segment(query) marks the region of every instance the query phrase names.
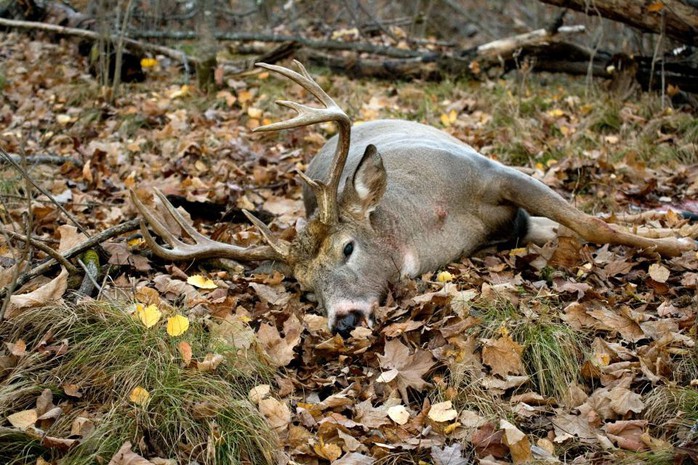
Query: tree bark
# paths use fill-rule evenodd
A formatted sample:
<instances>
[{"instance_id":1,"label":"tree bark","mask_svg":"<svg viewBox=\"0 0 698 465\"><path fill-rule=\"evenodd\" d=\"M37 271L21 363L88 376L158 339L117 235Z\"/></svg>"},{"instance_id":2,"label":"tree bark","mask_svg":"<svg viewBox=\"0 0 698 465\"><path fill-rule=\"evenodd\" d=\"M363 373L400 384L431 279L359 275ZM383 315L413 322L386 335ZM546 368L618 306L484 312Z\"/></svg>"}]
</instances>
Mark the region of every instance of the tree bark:
<instances>
[{"instance_id":1,"label":"tree bark","mask_svg":"<svg viewBox=\"0 0 698 465\"><path fill-rule=\"evenodd\" d=\"M592 16L600 16L627 24L643 31L659 34L663 33L668 37L684 44L698 46L698 3L694 0L590 0L540 0L541 2L562 7L573 9Z\"/></svg>"}]
</instances>

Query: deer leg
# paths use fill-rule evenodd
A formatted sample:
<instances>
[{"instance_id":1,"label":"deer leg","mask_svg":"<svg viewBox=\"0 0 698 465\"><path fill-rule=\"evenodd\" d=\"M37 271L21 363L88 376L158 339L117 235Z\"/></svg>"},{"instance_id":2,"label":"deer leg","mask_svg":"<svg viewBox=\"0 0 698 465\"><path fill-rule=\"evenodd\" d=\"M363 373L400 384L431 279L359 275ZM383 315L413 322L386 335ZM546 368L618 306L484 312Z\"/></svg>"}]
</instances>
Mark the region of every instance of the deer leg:
<instances>
[{"instance_id":1,"label":"deer leg","mask_svg":"<svg viewBox=\"0 0 698 465\"><path fill-rule=\"evenodd\" d=\"M497 182L491 184L492 188L498 188L500 201L510 202L535 216L542 216L554 221L570 229L587 241L600 244L618 244L656 252L666 256L674 256L679 255L684 251L697 249L696 242L687 238L646 238L622 230L600 219L584 213L575 208L556 193L539 181L515 170L506 168L496 174Z\"/></svg>"}]
</instances>

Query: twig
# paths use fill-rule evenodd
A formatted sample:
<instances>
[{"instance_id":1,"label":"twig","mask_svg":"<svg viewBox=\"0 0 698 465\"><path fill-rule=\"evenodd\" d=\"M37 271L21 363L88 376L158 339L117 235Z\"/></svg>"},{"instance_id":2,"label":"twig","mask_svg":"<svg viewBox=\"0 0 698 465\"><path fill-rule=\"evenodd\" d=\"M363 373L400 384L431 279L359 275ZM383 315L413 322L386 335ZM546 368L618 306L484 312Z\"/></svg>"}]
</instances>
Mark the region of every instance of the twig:
<instances>
[{"instance_id":1,"label":"twig","mask_svg":"<svg viewBox=\"0 0 698 465\"><path fill-rule=\"evenodd\" d=\"M65 259L69 259L96 245L101 243L110 238L138 228L140 221L139 219L134 219L105 230L90 237L84 242L62 253L62 255ZM20 286L37 276L41 275L57 265L59 262L52 258L35 267L18 277L16 281L18 286ZM0 298L4 297L8 292L8 288L4 288L0 290Z\"/></svg>"},{"instance_id":2,"label":"twig","mask_svg":"<svg viewBox=\"0 0 698 465\"><path fill-rule=\"evenodd\" d=\"M15 20L11 20L0 18L0 26L12 27L12 28L40 30L57 34L83 38L93 40L99 40L100 34L92 31L81 29L65 27L51 24L36 22ZM187 56L184 52L167 47L143 42L128 38L124 38L124 44L132 48L161 54L176 60L183 60L187 66L192 66L199 62L197 58ZM110 34L109 40L116 42L118 39L118 34Z\"/></svg>"},{"instance_id":3,"label":"twig","mask_svg":"<svg viewBox=\"0 0 698 465\"><path fill-rule=\"evenodd\" d=\"M71 163L79 167L83 167L83 163L80 159L58 156L60 155L30 155L23 157L27 164L31 165L36 164L40 164L61 165L67 163ZM14 154L7 154L11 159L18 163L19 163L22 158L20 155ZM6 158L0 158L0 163L7 163Z\"/></svg>"},{"instance_id":4,"label":"twig","mask_svg":"<svg viewBox=\"0 0 698 465\"><path fill-rule=\"evenodd\" d=\"M26 180L28 182L35 188L45 195L55 204L57 208L63 212L72 223L84 234L89 237L90 235L70 212L69 212L46 190L35 182L34 181L26 170L11 158L9 154L0 147L0 155L18 171L19 171Z\"/></svg>"},{"instance_id":5,"label":"twig","mask_svg":"<svg viewBox=\"0 0 698 465\"><path fill-rule=\"evenodd\" d=\"M406 50L393 47L376 45L359 42L345 42L333 40L315 40L293 35L254 33L239 32L235 33L222 33L218 32L213 35L218 40L237 42L297 42L303 46L311 49L355 51L398 58L419 57L423 53L415 50ZM193 40L198 37L197 33L192 31L164 31L128 30L129 36L144 39Z\"/></svg>"},{"instance_id":6,"label":"twig","mask_svg":"<svg viewBox=\"0 0 698 465\"><path fill-rule=\"evenodd\" d=\"M74 274L78 272L77 268L73 265L57 251L43 243L32 238L9 230L3 229L2 234L29 244L45 253L57 261L66 268L69 273Z\"/></svg>"}]
</instances>

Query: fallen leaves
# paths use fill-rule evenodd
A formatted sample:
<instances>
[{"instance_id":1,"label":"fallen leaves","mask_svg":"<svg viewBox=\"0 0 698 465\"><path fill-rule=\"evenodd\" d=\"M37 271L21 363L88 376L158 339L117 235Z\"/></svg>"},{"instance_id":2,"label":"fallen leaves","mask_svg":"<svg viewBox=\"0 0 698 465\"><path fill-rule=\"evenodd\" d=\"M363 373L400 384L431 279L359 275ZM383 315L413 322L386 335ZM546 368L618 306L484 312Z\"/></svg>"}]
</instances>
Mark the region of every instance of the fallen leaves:
<instances>
[{"instance_id":1,"label":"fallen leaves","mask_svg":"<svg viewBox=\"0 0 698 465\"><path fill-rule=\"evenodd\" d=\"M521 357L523 351L523 347L514 341L508 334L495 340L489 339L482 340L483 346L482 355L483 363L491 367L493 373L503 377L505 377L510 374L522 374L524 369Z\"/></svg>"},{"instance_id":2,"label":"fallen leaves","mask_svg":"<svg viewBox=\"0 0 698 465\"><path fill-rule=\"evenodd\" d=\"M301 337L301 333L303 329L299 319L293 313L286 321L283 326L284 337L282 337L277 329L271 325L267 324L262 325L257 333L257 338L259 342L269 356L271 362L274 366L281 367L288 365L295 358L294 348L300 343Z\"/></svg>"},{"instance_id":3,"label":"fallen leaves","mask_svg":"<svg viewBox=\"0 0 698 465\"><path fill-rule=\"evenodd\" d=\"M10 298L9 304L4 316L7 320L15 317L20 313L28 309L46 305L57 302L64 294L67 288L68 272L65 268L61 268L61 272L52 280L33 291L25 294L13 294Z\"/></svg>"},{"instance_id":4,"label":"fallen leaves","mask_svg":"<svg viewBox=\"0 0 698 465\"><path fill-rule=\"evenodd\" d=\"M429 385L422 377L432 368L435 363L431 354L427 351L419 349L412 354L410 354L409 348L396 339L386 342L384 354L378 356L381 366L389 375L384 378L386 383L395 382L404 402L408 404L408 398L407 389L412 388L419 391Z\"/></svg>"}]
</instances>

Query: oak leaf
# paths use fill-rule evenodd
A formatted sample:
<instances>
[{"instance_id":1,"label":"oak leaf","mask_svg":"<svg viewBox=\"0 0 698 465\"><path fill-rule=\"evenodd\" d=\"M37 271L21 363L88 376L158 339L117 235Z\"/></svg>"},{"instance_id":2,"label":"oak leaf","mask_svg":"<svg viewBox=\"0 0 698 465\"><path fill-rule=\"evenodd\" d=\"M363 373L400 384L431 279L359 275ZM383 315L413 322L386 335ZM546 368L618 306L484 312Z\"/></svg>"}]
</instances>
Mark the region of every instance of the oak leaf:
<instances>
[{"instance_id":1,"label":"oak leaf","mask_svg":"<svg viewBox=\"0 0 698 465\"><path fill-rule=\"evenodd\" d=\"M432 368L435 362L430 352L423 350L416 350L414 354L410 354L410 349L398 340L390 340L385 345L384 354L378 356L382 368L387 371L394 370L398 372L393 381L397 383L397 387L401 395L404 402L408 404L407 388L412 388L419 391L428 386L428 382L424 381L422 377Z\"/></svg>"},{"instance_id":2,"label":"oak leaf","mask_svg":"<svg viewBox=\"0 0 698 465\"><path fill-rule=\"evenodd\" d=\"M521 358L523 347L517 343L507 334L495 340L491 339L482 339L484 346L482 352L483 363L491 367L493 373L505 377L509 374L520 374L524 372L524 367Z\"/></svg>"},{"instance_id":3,"label":"oak leaf","mask_svg":"<svg viewBox=\"0 0 698 465\"><path fill-rule=\"evenodd\" d=\"M300 342L303 328L301 323L297 317L292 314L284 323L284 338L275 327L269 324L265 324L261 325L257 335L258 340L270 358L273 365L277 367L282 367L288 365L293 359L295 355L294 349Z\"/></svg>"},{"instance_id":4,"label":"oak leaf","mask_svg":"<svg viewBox=\"0 0 698 465\"><path fill-rule=\"evenodd\" d=\"M431 446L431 457L433 460L434 465L469 465L470 462L463 457L463 452L461 444L455 442L454 444L440 448L436 446Z\"/></svg>"}]
</instances>

